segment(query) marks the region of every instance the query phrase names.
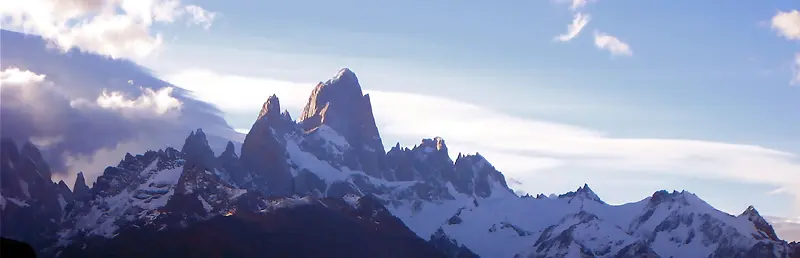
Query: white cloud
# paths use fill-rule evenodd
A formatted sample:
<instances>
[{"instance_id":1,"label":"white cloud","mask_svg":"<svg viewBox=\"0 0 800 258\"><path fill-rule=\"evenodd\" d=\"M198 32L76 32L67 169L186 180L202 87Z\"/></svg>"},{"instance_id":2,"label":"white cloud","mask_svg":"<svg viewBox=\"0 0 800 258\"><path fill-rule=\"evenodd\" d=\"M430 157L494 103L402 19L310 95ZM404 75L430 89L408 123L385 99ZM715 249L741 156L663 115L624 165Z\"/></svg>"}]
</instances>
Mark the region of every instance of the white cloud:
<instances>
[{"instance_id":1,"label":"white cloud","mask_svg":"<svg viewBox=\"0 0 800 258\"><path fill-rule=\"evenodd\" d=\"M111 147L99 149L92 153L87 155L68 152L64 153L65 161L66 165L74 170L69 173L59 173L53 174L53 181L57 182L62 179L68 186L73 187L77 172L84 172L88 184L95 182L96 178L102 174L106 167L113 166L128 153L137 154L141 154L148 150L162 149L166 147L165 142L155 142L151 139L142 136L128 141L118 143Z\"/></svg>"},{"instance_id":2,"label":"white cloud","mask_svg":"<svg viewBox=\"0 0 800 258\"><path fill-rule=\"evenodd\" d=\"M166 87L156 90L140 86L141 94L133 100L121 92L114 91L110 92L104 89L93 103L89 101L81 98L70 101L70 107L78 109L86 109L99 108L114 111L129 119L146 119L158 117L162 119L174 118L179 116L183 103L172 95L174 88L170 87Z\"/></svg>"},{"instance_id":3,"label":"white cloud","mask_svg":"<svg viewBox=\"0 0 800 258\"><path fill-rule=\"evenodd\" d=\"M555 40L564 42L569 41L578 36L582 29L587 25L590 20L590 15L581 13L582 12L578 12L574 14L572 22L568 27L566 33L557 36L553 39Z\"/></svg>"},{"instance_id":4,"label":"white cloud","mask_svg":"<svg viewBox=\"0 0 800 258\"><path fill-rule=\"evenodd\" d=\"M201 25L207 30L211 25L216 16L216 13L207 11L198 6L194 5L189 5L184 8L191 16L191 21L196 24Z\"/></svg>"},{"instance_id":5,"label":"white cloud","mask_svg":"<svg viewBox=\"0 0 800 258\"><path fill-rule=\"evenodd\" d=\"M544 173L550 174L565 170L594 171L601 173L651 173L656 180L661 175L733 181L771 185L777 188L784 188L800 200L800 157L795 154L770 149L759 146L684 139L618 138L608 136L603 132L569 125L516 117L471 104L445 98L406 93L365 90L371 97L375 116L386 145L391 146L395 140L404 145L413 145L424 137L443 136L447 141L451 154L480 152L509 177L523 181L522 190L535 193L542 190L526 188ZM264 100L275 92L281 100L282 109L301 110L314 84L285 82L275 80L216 74L208 71L188 71L166 76L170 82L192 90L199 98L218 105L224 112L240 112L247 110L255 116ZM249 94L232 96L228 92L246 92ZM218 87L224 82L227 87Z\"/></svg>"},{"instance_id":6,"label":"white cloud","mask_svg":"<svg viewBox=\"0 0 800 258\"><path fill-rule=\"evenodd\" d=\"M59 48L66 51L74 47L87 51L103 54L115 58L140 58L149 55L161 46L163 41L161 34L152 31L152 26L155 22L162 23L171 23L187 15L191 22L208 28L216 15L192 4L182 8L179 0L26 0L24 1L5 1L0 8L4 28L22 31L39 35L49 40Z\"/></svg>"},{"instance_id":7,"label":"white cloud","mask_svg":"<svg viewBox=\"0 0 800 258\"><path fill-rule=\"evenodd\" d=\"M571 9L575 10L580 8L584 6L588 3L588 0L572 0Z\"/></svg>"},{"instance_id":8,"label":"white cloud","mask_svg":"<svg viewBox=\"0 0 800 258\"><path fill-rule=\"evenodd\" d=\"M156 91L149 88L141 87L142 95L135 99L127 99L121 92L108 92L104 90L101 95L97 98L96 102L100 107L108 109L128 109L147 110L159 115L163 115L172 110L179 110L182 104L181 101L171 96L173 89L172 87L165 87Z\"/></svg>"},{"instance_id":9,"label":"white cloud","mask_svg":"<svg viewBox=\"0 0 800 258\"><path fill-rule=\"evenodd\" d=\"M41 82L45 80L45 75L40 75L27 70L21 70L15 67L11 67L4 70L0 71L0 87L4 86L21 86L28 85Z\"/></svg>"},{"instance_id":10,"label":"white cloud","mask_svg":"<svg viewBox=\"0 0 800 258\"><path fill-rule=\"evenodd\" d=\"M785 12L780 11L772 18L771 23L772 29L777 31L778 34L790 40L800 40L800 11L796 10L791 10L793 11Z\"/></svg>"},{"instance_id":11,"label":"white cloud","mask_svg":"<svg viewBox=\"0 0 800 258\"><path fill-rule=\"evenodd\" d=\"M586 6L591 0L555 0L555 2L560 3L569 3L570 5L570 9L575 10L577 10L582 8Z\"/></svg>"},{"instance_id":12,"label":"white cloud","mask_svg":"<svg viewBox=\"0 0 800 258\"><path fill-rule=\"evenodd\" d=\"M594 36L595 45L599 48L607 50L613 55L623 55L630 56L633 54L628 44L622 41L615 37L601 32L595 31Z\"/></svg>"}]
</instances>

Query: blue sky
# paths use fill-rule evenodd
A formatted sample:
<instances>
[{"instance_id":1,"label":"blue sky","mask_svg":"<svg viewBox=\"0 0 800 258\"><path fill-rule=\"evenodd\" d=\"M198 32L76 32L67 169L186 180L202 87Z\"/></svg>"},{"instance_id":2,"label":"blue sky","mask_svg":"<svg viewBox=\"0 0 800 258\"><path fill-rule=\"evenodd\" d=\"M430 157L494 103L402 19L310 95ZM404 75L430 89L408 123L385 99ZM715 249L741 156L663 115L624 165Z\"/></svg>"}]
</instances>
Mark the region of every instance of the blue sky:
<instances>
[{"instance_id":1,"label":"blue sky","mask_svg":"<svg viewBox=\"0 0 800 258\"><path fill-rule=\"evenodd\" d=\"M179 22L147 23L147 33L164 39L152 55L134 59L173 84L196 92L199 99L218 105L233 128L250 128L262 102L273 92L296 118L315 82L326 80L344 66L354 70L366 91L373 95L373 105L385 145L414 145L423 137L443 136L453 151L480 152L512 180L512 187L531 193L562 193L587 183L610 204L639 200L659 189L689 190L725 212L739 213L752 203L763 213L789 217L800 216L800 98L800 85L791 83L800 46L800 14L776 27L772 17L800 9L800 3L792 0L760 1L624 1L590 0L581 8L571 8L570 0L482 1L379 1L351 0L331 1L311 0L303 1L187 1L215 14L208 29ZM596 34L609 34L628 46L630 54L616 54L596 46ZM565 33L576 12L591 17L578 35L565 43L554 38Z\"/></svg>"},{"instance_id":2,"label":"blue sky","mask_svg":"<svg viewBox=\"0 0 800 258\"><path fill-rule=\"evenodd\" d=\"M773 1L768 4L752 1L667 1L591 1L585 9L593 17L581 35L569 42L561 43L550 40L565 30L572 17L569 6L548 1L512 1L502 4L484 1L464 1L457 5L444 1L408 1L392 4L369 1L257 1L233 4L210 1L197 4L222 13L210 31L175 32L174 45L201 45L207 48L239 48L257 51L319 55L332 59L363 58L406 67L413 72L437 73L441 70L450 75L486 82L490 85L441 84L436 86L367 84L369 88L445 95L522 116L532 116L600 129L617 136L697 138L719 141L758 144L795 152L800 151L800 105L798 88L789 86L793 54L799 45L776 36L767 23L777 10L796 9L798 4L790 1ZM596 29L613 34L630 44L634 53L631 57L613 57L593 45L591 32ZM535 106L542 102L548 105L562 106L562 110L539 112ZM309 75L307 80L322 80L338 68L331 64L325 77ZM359 62L349 66L361 75ZM258 70L239 73L259 75Z\"/></svg>"},{"instance_id":3,"label":"blue sky","mask_svg":"<svg viewBox=\"0 0 800 258\"><path fill-rule=\"evenodd\" d=\"M444 1L408 1L392 3L373 1L254 1L243 3L196 2L202 7L222 14L208 31L167 31L174 36L160 59L186 60L157 68L167 74L183 69L205 69L220 73L296 82L309 93L311 84L329 77L340 67L349 67L357 73L365 89L439 96L484 107L512 116L571 125L601 131L608 137L631 138L688 139L759 146L796 154L800 152L800 88L792 85L794 53L800 51L800 44L777 35L769 22L776 13L800 8L795 1L715 1L591 1L579 11L592 17L578 36L567 42L554 41L556 36L565 32L574 15L569 3L550 1L461 1L459 5ZM567 166L552 170L556 187L534 183L524 190L567 191L586 182L611 202L634 201L659 188L691 190L725 211L738 212L752 202L764 212L788 216L799 215L790 207L794 197L787 194L769 195L774 185L721 178L708 179L701 176L661 174L633 171L611 174L595 172L590 168L571 168ZM610 34L630 45L632 56L613 55L594 46L594 31ZM249 128L253 112L240 114L227 114L233 127ZM414 140L383 134L387 146L399 141L412 145ZM210 58L205 62L191 58L200 51ZM430 136L448 133L430 130Z\"/></svg>"}]
</instances>

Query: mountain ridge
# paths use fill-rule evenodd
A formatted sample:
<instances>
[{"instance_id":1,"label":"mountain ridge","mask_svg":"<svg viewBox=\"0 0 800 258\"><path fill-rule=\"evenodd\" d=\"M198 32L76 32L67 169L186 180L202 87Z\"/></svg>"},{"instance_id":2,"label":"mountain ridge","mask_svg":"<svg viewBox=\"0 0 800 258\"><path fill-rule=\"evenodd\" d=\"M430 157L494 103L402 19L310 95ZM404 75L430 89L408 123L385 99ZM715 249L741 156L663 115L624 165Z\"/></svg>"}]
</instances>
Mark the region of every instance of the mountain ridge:
<instances>
[{"instance_id":1,"label":"mountain ridge","mask_svg":"<svg viewBox=\"0 0 800 258\"><path fill-rule=\"evenodd\" d=\"M171 147L139 154L127 153L117 165L107 167L90 188L78 174L72 192L61 183L52 182L52 173L36 147L26 142L20 150L11 140L2 141L2 235L24 240L49 255L80 255L80 245L95 243L96 250L103 250L103 244L135 235L138 230L145 229L156 235L165 232L205 231L204 223L227 222L229 216L253 216L264 219L298 205L315 207L313 211L356 222L360 237L382 228L411 239L420 252L430 247L419 243L420 238L448 257L543 257L563 255L580 255L584 257L798 257L798 244L780 240L773 227L752 207L737 217L717 210L689 192L658 191L640 201L621 205L608 205L586 184L571 192L556 196L519 197L509 187L504 175L480 154L458 154L454 161L450 158L445 140L440 137L427 138L411 148L395 145L386 152L376 124L369 95L364 93L354 72L344 67L332 78L315 86L301 115L295 120L282 109L277 95L268 96L238 152L232 141L217 156L210 146L207 134L201 129L191 130L180 150ZM380 243L392 246L403 243L388 241Z\"/></svg>"}]
</instances>

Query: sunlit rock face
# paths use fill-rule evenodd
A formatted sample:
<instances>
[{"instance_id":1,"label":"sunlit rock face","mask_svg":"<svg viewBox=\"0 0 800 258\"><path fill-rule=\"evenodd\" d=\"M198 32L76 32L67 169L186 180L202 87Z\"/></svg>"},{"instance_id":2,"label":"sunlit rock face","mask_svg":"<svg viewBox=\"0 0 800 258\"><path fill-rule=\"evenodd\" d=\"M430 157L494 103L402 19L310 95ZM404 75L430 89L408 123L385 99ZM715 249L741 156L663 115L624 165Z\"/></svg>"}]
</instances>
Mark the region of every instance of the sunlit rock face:
<instances>
[{"instance_id":1,"label":"sunlit rock face","mask_svg":"<svg viewBox=\"0 0 800 258\"><path fill-rule=\"evenodd\" d=\"M320 82L313 91L299 119L305 130L312 130L322 125L327 125L343 136L352 147L352 152L346 155L352 155L356 161L351 164L351 169L363 170L369 176L391 179L395 177L386 170L384 148L375 121L369 96L363 94L361 87L356 76L351 70L344 68L333 78L325 82Z\"/></svg>"}]
</instances>

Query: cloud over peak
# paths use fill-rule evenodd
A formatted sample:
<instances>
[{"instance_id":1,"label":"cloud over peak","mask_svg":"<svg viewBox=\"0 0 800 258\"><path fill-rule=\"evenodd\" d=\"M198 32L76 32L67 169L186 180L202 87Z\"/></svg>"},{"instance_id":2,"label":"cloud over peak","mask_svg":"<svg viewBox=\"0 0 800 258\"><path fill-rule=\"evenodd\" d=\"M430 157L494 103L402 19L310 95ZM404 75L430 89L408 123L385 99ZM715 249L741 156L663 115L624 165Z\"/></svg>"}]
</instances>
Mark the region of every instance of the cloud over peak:
<instances>
[{"instance_id":1,"label":"cloud over peak","mask_svg":"<svg viewBox=\"0 0 800 258\"><path fill-rule=\"evenodd\" d=\"M0 136L10 138L19 143L29 141L41 148L44 156L53 169L54 179L70 183L78 171L84 171L89 184L109 165L113 165L127 152L136 153L164 148L168 146L177 147L191 130L202 128L208 135L213 148L223 148L228 139L236 141L238 136L219 115L219 110L208 104L189 97L187 91L156 78L143 68L126 60L115 60L89 53L79 52L64 54L57 51L48 51L42 38L8 31L0 31L2 66L0 73L2 92L0 96Z\"/></svg>"},{"instance_id":2,"label":"cloud over peak","mask_svg":"<svg viewBox=\"0 0 800 258\"><path fill-rule=\"evenodd\" d=\"M97 105L103 108L115 110L123 109L144 110L145 112L157 115L164 115L171 111L175 110L179 111L183 102L171 96L174 88L170 87L166 87L156 90L149 88L140 87L142 95L135 99L128 99L120 92L109 92L104 89L96 101Z\"/></svg>"}]
</instances>

